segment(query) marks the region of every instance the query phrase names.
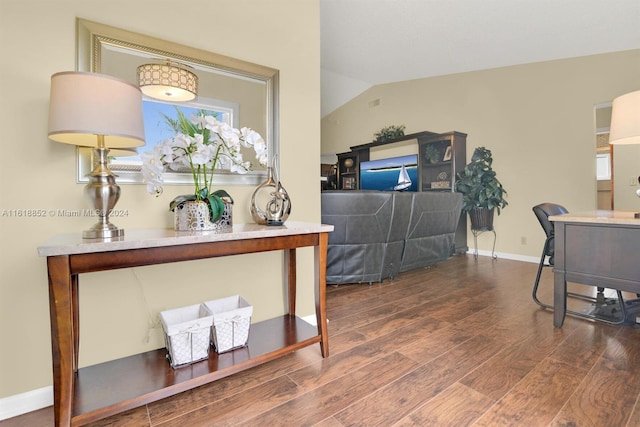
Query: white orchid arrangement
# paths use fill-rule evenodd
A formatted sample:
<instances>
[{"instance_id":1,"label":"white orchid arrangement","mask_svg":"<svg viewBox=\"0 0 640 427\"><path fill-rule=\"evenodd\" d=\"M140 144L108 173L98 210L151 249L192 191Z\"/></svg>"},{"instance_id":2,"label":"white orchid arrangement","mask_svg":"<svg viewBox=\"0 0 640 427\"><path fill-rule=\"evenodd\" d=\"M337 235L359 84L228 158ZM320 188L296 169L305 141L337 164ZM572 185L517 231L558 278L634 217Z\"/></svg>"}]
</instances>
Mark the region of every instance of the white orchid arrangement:
<instances>
[{"instance_id":1,"label":"white orchid arrangement","mask_svg":"<svg viewBox=\"0 0 640 427\"><path fill-rule=\"evenodd\" d=\"M215 169L228 170L233 173L244 174L252 169L252 162L244 161L240 147L253 147L258 161L261 165L266 165L268 160L268 151L266 143L259 133L247 127L236 129L201 110L188 119L180 109L176 108L178 115L176 120L165 115L165 121L177 132L174 136L155 145L153 150L142 153L142 174L149 193L158 196L162 194L164 182L163 175L167 170L178 171L187 168L191 171L195 187L195 194L179 196L170 203L171 210L184 201L193 200L208 201L212 222L216 221L221 217L224 205L221 197L230 197L224 190L211 191Z\"/></svg>"}]
</instances>

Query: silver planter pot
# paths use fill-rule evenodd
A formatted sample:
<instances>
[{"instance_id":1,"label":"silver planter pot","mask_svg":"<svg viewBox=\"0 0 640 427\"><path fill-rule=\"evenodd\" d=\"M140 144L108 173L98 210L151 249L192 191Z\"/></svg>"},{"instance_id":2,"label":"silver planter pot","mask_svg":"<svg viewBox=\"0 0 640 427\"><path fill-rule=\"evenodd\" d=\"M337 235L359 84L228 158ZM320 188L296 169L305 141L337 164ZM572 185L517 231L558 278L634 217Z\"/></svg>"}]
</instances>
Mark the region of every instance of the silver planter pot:
<instances>
[{"instance_id":1,"label":"silver planter pot","mask_svg":"<svg viewBox=\"0 0 640 427\"><path fill-rule=\"evenodd\" d=\"M186 201L179 204L174 210L174 229L177 231L226 231L232 229L232 213L233 203L225 200L224 202L225 208L222 216L217 222L210 222L209 208L206 202L202 201Z\"/></svg>"}]
</instances>

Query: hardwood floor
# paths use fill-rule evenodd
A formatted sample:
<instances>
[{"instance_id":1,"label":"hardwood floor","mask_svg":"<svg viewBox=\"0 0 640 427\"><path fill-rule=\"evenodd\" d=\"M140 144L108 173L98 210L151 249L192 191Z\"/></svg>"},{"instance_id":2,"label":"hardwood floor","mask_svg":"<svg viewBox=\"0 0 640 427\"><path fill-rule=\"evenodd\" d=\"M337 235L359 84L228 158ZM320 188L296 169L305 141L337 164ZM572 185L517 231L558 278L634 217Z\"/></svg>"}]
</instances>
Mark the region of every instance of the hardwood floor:
<instances>
[{"instance_id":1,"label":"hardwood floor","mask_svg":"<svg viewBox=\"0 0 640 427\"><path fill-rule=\"evenodd\" d=\"M317 344L283 358L202 387L90 425L99 426L375 426L640 426L640 327L615 326L569 317L562 328L553 328L552 313L539 308L530 296L537 265L517 261L460 255L430 268L411 271L385 283L328 286L328 310L331 357L323 360ZM45 409L1 422L1 426L51 426L53 418L52 408ZM539 296L551 303L552 272L545 268Z\"/></svg>"}]
</instances>

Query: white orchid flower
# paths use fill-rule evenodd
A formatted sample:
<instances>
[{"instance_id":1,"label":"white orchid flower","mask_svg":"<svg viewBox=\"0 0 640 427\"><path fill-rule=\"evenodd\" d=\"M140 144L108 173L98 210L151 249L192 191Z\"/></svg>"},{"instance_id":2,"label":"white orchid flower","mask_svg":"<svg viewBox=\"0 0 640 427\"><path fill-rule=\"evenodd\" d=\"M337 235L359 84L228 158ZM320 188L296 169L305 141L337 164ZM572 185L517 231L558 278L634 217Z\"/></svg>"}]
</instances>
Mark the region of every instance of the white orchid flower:
<instances>
[{"instance_id":1,"label":"white orchid flower","mask_svg":"<svg viewBox=\"0 0 640 427\"><path fill-rule=\"evenodd\" d=\"M196 189L196 194L211 185L214 169L221 169L234 173L244 174L251 169L251 163L243 160L242 147L248 148L253 147L256 159L262 165L266 165L268 161L268 149L266 143L260 134L247 127L236 129L226 123L219 121L215 116L200 113L191 116L190 121L195 126L182 132L193 132L193 136L178 132L172 137L156 144L153 150L145 152L141 155L143 180L147 185L147 192L158 195L162 193L163 177L166 170L179 171L190 168L194 174L194 182ZM204 140L205 129L210 131L208 140Z\"/></svg>"}]
</instances>

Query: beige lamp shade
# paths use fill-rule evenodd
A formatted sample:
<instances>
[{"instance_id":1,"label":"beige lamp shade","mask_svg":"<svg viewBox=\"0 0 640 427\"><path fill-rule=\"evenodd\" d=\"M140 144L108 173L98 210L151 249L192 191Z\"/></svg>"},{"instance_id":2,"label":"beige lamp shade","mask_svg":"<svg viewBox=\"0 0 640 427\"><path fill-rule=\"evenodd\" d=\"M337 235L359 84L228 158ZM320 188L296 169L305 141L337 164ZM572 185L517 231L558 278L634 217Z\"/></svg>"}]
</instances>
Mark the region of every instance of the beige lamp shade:
<instances>
[{"instance_id":1,"label":"beige lamp shade","mask_svg":"<svg viewBox=\"0 0 640 427\"><path fill-rule=\"evenodd\" d=\"M170 64L146 64L142 65L137 68L138 80L138 84L143 93L152 98L168 101L177 101L181 102L188 101L195 99L197 95L198 85L198 77L189 70Z\"/></svg>"},{"instance_id":2,"label":"beige lamp shade","mask_svg":"<svg viewBox=\"0 0 640 427\"><path fill-rule=\"evenodd\" d=\"M114 77L95 73L75 72L63 72L54 74L51 78L51 87L49 113L49 138L58 142L90 147L99 147L99 136L103 138L105 148L125 148L141 146L145 143L142 107L142 93L136 86Z\"/></svg>"},{"instance_id":3,"label":"beige lamp shade","mask_svg":"<svg viewBox=\"0 0 640 427\"><path fill-rule=\"evenodd\" d=\"M609 139L610 144L640 144L640 90L616 97L613 102Z\"/></svg>"}]
</instances>

